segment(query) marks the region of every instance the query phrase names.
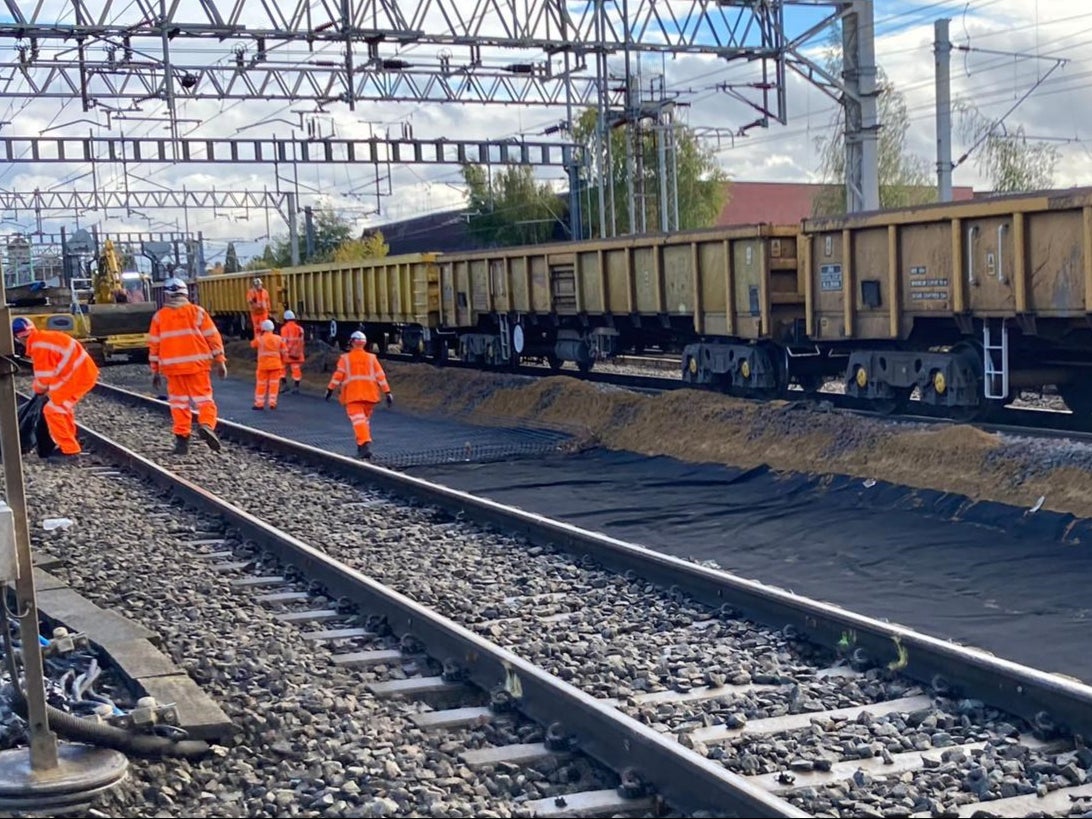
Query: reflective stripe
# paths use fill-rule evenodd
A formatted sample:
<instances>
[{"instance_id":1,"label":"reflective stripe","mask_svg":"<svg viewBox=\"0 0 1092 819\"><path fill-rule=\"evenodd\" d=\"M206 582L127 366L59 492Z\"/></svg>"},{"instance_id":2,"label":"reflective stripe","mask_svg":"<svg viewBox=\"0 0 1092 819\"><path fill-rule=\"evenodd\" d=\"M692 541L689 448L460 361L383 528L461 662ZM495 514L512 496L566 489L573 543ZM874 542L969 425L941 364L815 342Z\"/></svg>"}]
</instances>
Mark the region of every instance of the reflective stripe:
<instances>
[{"instance_id":1,"label":"reflective stripe","mask_svg":"<svg viewBox=\"0 0 1092 819\"><path fill-rule=\"evenodd\" d=\"M197 328L187 327L187 328L165 331L159 335L158 339L170 338L188 336L195 336L199 335Z\"/></svg>"},{"instance_id":2,"label":"reflective stripe","mask_svg":"<svg viewBox=\"0 0 1092 819\"><path fill-rule=\"evenodd\" d=\"M175 364L208 361L213 357L209 354L203 353L194 355L165 358L158 359L162 365L171 365Z\"/></svg>"}]
</instances>

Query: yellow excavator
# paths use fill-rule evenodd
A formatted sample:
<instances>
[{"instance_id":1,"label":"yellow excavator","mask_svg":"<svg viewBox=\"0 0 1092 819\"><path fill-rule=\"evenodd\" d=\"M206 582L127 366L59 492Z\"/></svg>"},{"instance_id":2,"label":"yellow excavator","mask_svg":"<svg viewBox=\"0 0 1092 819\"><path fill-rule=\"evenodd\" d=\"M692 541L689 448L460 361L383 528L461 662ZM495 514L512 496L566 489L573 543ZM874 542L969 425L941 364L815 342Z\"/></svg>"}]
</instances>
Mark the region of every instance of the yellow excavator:
<instances>
[{"instance_id":1,"label":"yellow excavator","mask_svg":"<svg viewBox=\"0 0 1092 819\"><path fill-rule=\"evenodd\" d=\"M152 299L150 278L140 273L123 271L120 257L111 239L106 239L88 277L72 277L66 285L50 287L40 282L8 291L13 314L27 317L40 328L65 332L81 341L93 359L101 364L111 355L124 355L135 361L145 361L148 354L147 334L156 306Z\"/></svg>"}]
</instances>

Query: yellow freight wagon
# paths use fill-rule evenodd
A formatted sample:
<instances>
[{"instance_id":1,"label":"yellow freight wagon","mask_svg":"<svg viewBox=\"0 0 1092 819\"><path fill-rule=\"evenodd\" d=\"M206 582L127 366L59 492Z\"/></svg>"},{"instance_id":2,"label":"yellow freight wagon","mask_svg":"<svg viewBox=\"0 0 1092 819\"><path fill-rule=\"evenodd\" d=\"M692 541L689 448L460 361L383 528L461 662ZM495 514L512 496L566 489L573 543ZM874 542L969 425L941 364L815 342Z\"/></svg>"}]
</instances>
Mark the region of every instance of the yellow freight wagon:
<instances>
[{"instance_id":1,"label":"yellow freight wagon","mask_svg":"<svg viewBox=\"0 0 1092 819\"><path fill-rule=\"evenodd\" d=\"M972 407L990 402L1007 403L1022 388L1055 384L1070 407L1092 411L1092 392L1078 365L1092 350L1088 318L1092 311L1092 188L1028 194L804 221L808 334L820 345L847 348L846 382L849 393L865 399L903 403L915 388L927 404Z\"/></svg>"},{"instance_id":2,"label":"yellow freight wagon","mask_svg":"<svg viewBox=\"0 0 1092 819\"><path fill-rule=\"evenodd\" d=\"M775 335L788 336L802 328L804 309L803 283L797 260L798 228L756 225L670 234L444 254L439 259L442 322L445 328L458 333L461 356L485 364L515 363L521 355L547 358L555 367L572 360L582 370L590 369L594 361L624 349L654 346L677 351L697 337L724 338L747 342ZM701 371L711 379L718 373Z\"/></svg>"}]
</instances>

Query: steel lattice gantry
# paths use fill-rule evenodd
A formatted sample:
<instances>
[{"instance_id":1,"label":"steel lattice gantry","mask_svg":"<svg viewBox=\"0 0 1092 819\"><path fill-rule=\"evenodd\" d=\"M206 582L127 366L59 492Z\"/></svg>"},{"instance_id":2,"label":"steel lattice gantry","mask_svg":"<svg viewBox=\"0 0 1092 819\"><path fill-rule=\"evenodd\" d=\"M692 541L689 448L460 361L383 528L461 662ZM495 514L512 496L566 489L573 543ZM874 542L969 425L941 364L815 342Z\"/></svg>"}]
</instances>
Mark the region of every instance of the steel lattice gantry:
<instances>
[{"instance_id":1,"label":"steel lattice gantry","mask_svg":"<svg viewBox=\"0 0 1092 819\"><path fill-rule=\"evenodd\" d=\"M707 55L728 60L775 61L783 54L782 3L735 0L521 0L401 0L265 0L134 0L127 2L4 0L10 20L0 22L0 39L16 43L0 66L0 97L82 98L86 110L106 100L238 99L309 100L320 102L419 101L545 105L589 105L605 92L611 105L622 101L622 91L597 69L588 76L589 56L621 51Z\"/></svg>"}]
</instances>

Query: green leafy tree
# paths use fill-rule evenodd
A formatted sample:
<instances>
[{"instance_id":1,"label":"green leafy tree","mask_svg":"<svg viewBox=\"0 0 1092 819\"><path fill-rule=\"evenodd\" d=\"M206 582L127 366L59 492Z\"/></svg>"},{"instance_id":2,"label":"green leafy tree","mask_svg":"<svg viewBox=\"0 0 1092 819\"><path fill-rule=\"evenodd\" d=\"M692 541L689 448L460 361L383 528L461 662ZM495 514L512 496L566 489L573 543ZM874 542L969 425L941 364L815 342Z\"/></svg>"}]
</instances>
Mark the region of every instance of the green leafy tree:
<instances>
[{"instance_id":1,"label":"green leafy tree","mask_svg":"<svg viewBox=\"0 0 1092 819\"><path fill-rule=\"evenodd\" d=\"M236 249L233 243L229 243L227 247L223 268L226 273L234 273L239 272L241 268Z\"/></svg>"},{"instance_id":2,"label":"green leafy tree","mask_svg":"<svg viewBox=\"0 0 1092 819\"><path fill-rule=\"evenodd\" d=\"M386 257L390 249L381 231L377 230L361 238L348 240L342 243L333 254L332 261L341 263L346 262L361 261L369 259Z\"/></svg>"},{"instance_id":3,"label":"green leafy tree","mask_svg":"<svg viewBox=\"0 0 1092 819\"><path fill-rule=\"evenodd\" d=\"M991 190L997 193L1010 193L1053 188L1055 167L1061 156L1056 148L1045 142L1028 140L1022 125L1011 131L985 116L969 101L959 101L953 106L956 115L958 135L972 148L968 151L974 157L975 167L989 179Z\"/></svg>"},{"instance_id":4,"label":"green leafy tree","mask_svg":"<svg viewBox=\"0 0 1092 819\"><path fill-rule=\"evenodd\" d=\"M707 227L714 224L729 196L728 176L720 167L713 152L704 146L695 132L687 126L676 125L674 132L677 174L679 228L683 230ZM605 216L599 213L599 185L589 185L582 197L584 232L586 236L599 236L601 220L606 219L608 236L610 232L610 194L613 189L615 205L615 221L618 233L630 233L627 178L626 127L615 128L609 131L611 163L605 174L608 187L604 192L607 209ZM661 174L656 133L649 129L643 129L635 149L641 152L645 197L638 205L644 207L645 224L650 231L658 231L661 223L660 210ZM597 159L597 110L588 108L580 116L574 129L575 140L590 159L588 164L594 179L598 179L601 159Z\"/></svg>"},{"instance_id":5,"label":"green leafy tree","mask_svg":"<svg viewBox=\"0 0 1092 819\"><path fill-rule=\"evenodd\" d=\"M537 182L529 166L506 166L491 172L481 165L463 165L462 173L467 189L470 233L484 246L507 246L540 243L551 240L558 224L567 225L567 208L560 197L547 184Z\"/></svg>"},{"instance_id":6,"label":"green leafy tree","mask_svg":"<svg viewBox=\"0 0 1092 819\"><path fill-rule=\"evenodd\" d=\"M301 263L320 263L332 260L337 249L346 242L351 240L353 230L352 225L329 207L316 210L313 215L314 237L314 254L310 260L306 260L306 238L303 234L304 228L301 220L300 228L301 234L298 238L298 247ZM265 246L262 253L248 261L245 270L256 270L289 267L292 259L290 239L286 234L276 238Z\"/></svg>"},{"instance_id":7,"label":"green leafy tree","mask_svg":"<svg viewBox=\"0 0 1092 819\"><path fill-rule=\"evenodd\" d=\"M905 98L889 79L881 67L877 71L879 135L877 151L880 206L885 209L936 202L937 194L927 161L911 152L906 144L910 129L910 118ZM820 171L825 187L813 200L813 215L837 215L846 213L846 169L844 117L841 108L832 119L828 136L820 136L815 142L820 158ZM826 64L827 71L836 76L842 74L842 56L840 34L835 33L827 49Z\"/></svg>"}]
</instances>

